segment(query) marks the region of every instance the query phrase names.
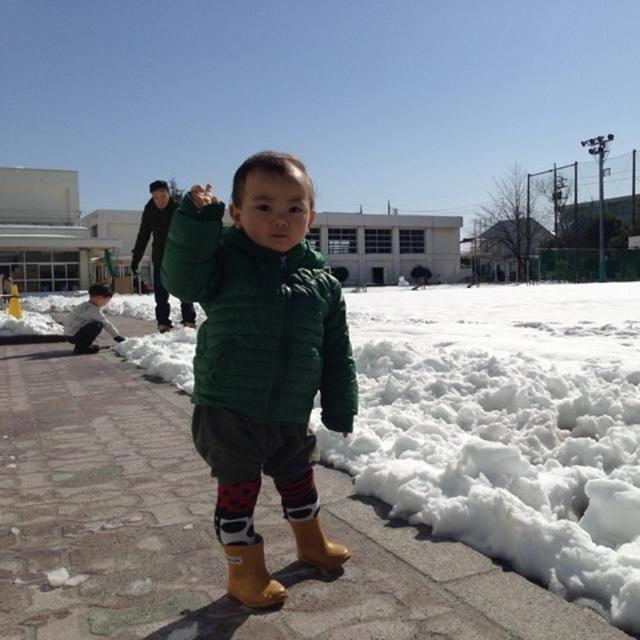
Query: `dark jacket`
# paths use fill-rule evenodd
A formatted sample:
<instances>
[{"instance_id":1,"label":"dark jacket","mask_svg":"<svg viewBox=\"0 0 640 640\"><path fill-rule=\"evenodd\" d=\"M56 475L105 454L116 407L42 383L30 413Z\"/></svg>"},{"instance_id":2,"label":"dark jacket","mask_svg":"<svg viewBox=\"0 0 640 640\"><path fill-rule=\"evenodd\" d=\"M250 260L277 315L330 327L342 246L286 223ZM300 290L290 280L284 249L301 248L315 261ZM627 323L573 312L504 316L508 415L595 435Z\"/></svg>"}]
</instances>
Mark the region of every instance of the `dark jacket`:
<instances>
[{"instance_id":1,"label":"dark jacket","mask_svg":"<svg viewBox=\"0 0 640 640\"><path fill-rule=\"evenodd\" d=\"M353 417L357 412L357 382L346 320L346 309L339 282L324 270L324 257L302 242L283 255L253 243L244 232L235 228L222 228L224 204L211 205L198 212L188 194L183 199L171 225L162 266L162 283L174 296L199 302L207 314L207 321L199 328L194 366L195 384L192 402L227 409L262 424L307 425L318 389L321 393L322 421L330 429L341 432L352 432Z\"/></svg>"},{"instance_id":2,"label":"dark jacket","mask_svg":"<svg viewBox=\"0 0 640 640\"><path fill-rule=\"evenodd\" d=\"M146 249L151 234L153 234L152 249L152 262L156 265L160 265L162 261L166 240L173 215L178 207L178 203L171 198L166 208L159 210L151 198L144 208L138 233L134 247L132 251L132 269L137 269Z\"/></svg>"}]
</instances>

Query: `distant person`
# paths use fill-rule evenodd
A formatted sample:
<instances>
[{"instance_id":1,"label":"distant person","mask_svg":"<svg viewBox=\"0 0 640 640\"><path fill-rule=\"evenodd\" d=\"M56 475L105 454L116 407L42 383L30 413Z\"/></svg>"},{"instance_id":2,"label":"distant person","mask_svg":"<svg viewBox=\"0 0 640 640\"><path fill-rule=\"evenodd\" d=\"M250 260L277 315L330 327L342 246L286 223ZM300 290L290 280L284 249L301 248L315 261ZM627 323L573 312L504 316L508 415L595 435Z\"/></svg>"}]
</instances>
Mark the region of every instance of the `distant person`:
<instances>
[{"instance_id":1,"label":"distant person","mask_svg":"<svg viewBox=\"0 0 640 640\"><path fill-rule=\"evenodd\" d=\"M144 209L135 245L132 252L131 270L134 276L138 276L140 262L143 256L150 238L153 233L152 248L153 278L155 301L156 305L155 310L158 331L163 334L173 328L170 315L169 293L161 283L161 265L167 236L173 215L178 206L177 202L172 198L167 181L157 180L148 185L151 196ZM186 327L195 328L196 315L193 303L181 300L182 325Z\"/></svg>"},{"instance_id":2,"label":"distant person","mask_svg":"<svg viewBox=\"0 0 640 640\"><path fill-rule=\"evenodd\" d=\"M10 298L13 281L10 273L4 273L0 273L0 309L2 309L8 305Z\"/></svg>"},{"instance_id":3,"label":"distant person","mask_svg":"<svg viewBox=\"0 0 640 640\"><path fill-rule=\"evenodd\" d=\"M107 286L100 284L92 284L89 289L89 300L74 307L64 323L66 339L74 345L74 354L93 354L99 352L99 347L93 343L103 329L112 335L116 342L122 342L126 339L121 336L114 325L106 319L102 310L110 301L113 294Z\"/></svg>"},{"instance_id":4,"label":"distant person","mask_svg":"<svg viewBox=\"0 0 640 640\"><path fill-rule=\"evenodd\" d=\"M312 467L317 459L316 437L307 427L317 391L321 392L322 420L328 429L346 435L352 431L357 407L357 384L340 282L324 270L324 257L310 247L305 237L315 217L313 185L302 162L286 153L264 152L248 158L235 173L230 211L234 226L223 229L222 220L226 206L214 196L211 185L194 187L184 197L171 225L163 265L164 282L172 293L200 302L208 317L200 327L194 365L195 384L192 429L195 445L218 481L214 527L228 560L228 593L249 607L260 608L281 604L288 595L283 585L272 578L265 566L263 538L254 531L253 519L263 474L271 476L281 497L282 508L296 539L298 559L322 570L336 570L351 557L348 548L327 539L318 516L320 508Z\"/></svg>"}]
</instances>

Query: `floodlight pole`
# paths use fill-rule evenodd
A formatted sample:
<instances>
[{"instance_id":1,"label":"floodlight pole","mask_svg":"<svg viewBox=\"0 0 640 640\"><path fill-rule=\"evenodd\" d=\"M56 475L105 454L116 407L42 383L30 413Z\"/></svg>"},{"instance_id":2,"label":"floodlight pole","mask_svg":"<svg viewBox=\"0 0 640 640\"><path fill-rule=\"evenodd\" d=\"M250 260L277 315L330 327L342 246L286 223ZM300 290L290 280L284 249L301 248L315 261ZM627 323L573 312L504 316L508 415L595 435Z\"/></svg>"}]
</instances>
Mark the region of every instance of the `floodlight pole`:
<instances>
[{"instance_id":1,"label":"floodlight pole","mask_svg":"<svg viewBox=\"0 0 640 640\"><path fill-rule=\"evenodd\" d=\"M598 155L599 179L599 255L598 274L600 282L605 282L607 277L606 272L604 239L604 162L605 156L608 152L608 143L614 140L614 134L609 134L606 136L599 136L581 142L582 147L589 146L588 152L592 155Z\"/></svg>"},{"instance_id":2,"label":"floodlight pole","mask_svg":"<svg viewBox=\"0 0 640 640\"><path fill-rule=\"evenodd\" d=\"M605 261L604 238L604 153L601 149L598 153L599 177L599 281L602 282L606 281L606 268Z\"/></svg>"}]
</instances>

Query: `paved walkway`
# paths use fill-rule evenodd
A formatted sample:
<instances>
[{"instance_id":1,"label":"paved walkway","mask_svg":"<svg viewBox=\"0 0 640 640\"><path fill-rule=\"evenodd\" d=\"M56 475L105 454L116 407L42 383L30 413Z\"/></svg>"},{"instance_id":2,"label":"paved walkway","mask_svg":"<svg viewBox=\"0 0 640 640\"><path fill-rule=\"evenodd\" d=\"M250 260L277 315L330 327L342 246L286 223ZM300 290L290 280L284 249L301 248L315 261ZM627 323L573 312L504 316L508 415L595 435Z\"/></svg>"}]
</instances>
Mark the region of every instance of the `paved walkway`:
<instances>
[{"instance_id":1,"label":"paved walkway","mask_svg":"<svg viewBox=\"0 0 640 640\"><path fill-rule=\"evenodd\" d=\"M295 561L294 542L280 511L278 496L269 481L265 481L256 512L257 528L265 538L268 567L289 589L289 599L280 610L256 613L225 596L225 563L212 529L214 485L190 441L190 399L168 385L152 380L107 349L94 356L72 356L66 344L0 346L0 451L0 637L4 640L85 640L96 638L163 640L294 640L316 638L327 640L445 639L468 640L618 640L629 637L606 623L592 610L568 603L461 544L432 538L427 527L415 528L387 518L388 510L382 502L353 496L350 477L320 466L316 473L326 527L333 537L350 546L354 554L341 575L323 575ZM130 319L118 319L117 326L128 337L151 332L152 324Z\"/></svg>"}]
</instances>

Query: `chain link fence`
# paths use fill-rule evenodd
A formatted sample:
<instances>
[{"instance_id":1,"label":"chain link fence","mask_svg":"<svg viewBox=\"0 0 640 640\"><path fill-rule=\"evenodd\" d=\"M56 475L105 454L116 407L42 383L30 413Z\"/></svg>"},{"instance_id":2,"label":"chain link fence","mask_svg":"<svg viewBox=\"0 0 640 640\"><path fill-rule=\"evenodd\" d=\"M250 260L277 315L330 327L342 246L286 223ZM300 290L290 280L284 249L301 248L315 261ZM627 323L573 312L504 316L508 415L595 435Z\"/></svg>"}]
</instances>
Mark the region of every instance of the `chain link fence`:
<instances>
[{"instance_id":1,"label":"chain link fence","mask_svg":"<svg viewBox=\"0 0 640 640\"><path fill-rule=\"evenodd\" d=\"M532 263L538 262L537 269L532 268L541 279L580 282L599 280L599 246L600 192L598 160L592 160L554 167L527 176L527 214L554 234L554 249L539 248L537 261L532 255ZM637 150L614 157L606 157L603 167L604 216L603 220L606 276L607 280L640 280L640 251L626 249L626 236L640 233L640 180L637 169Z\"/></svg>"},{"instance_id":2,"label":"chain link fence","mask_svg":"<svg viewBox=\"0 0 640 640\"><path fill-rule=\"evenodd\" d=\"M540 280L551 281L586 282L597 281L599 273L599 251L595 249L548 249L540 251L538 258L538 275ZM607 280L612 281L633 281L640 280L640 250L610 250L605 251L605 260Z\"/></svg>"}]
</instances>

